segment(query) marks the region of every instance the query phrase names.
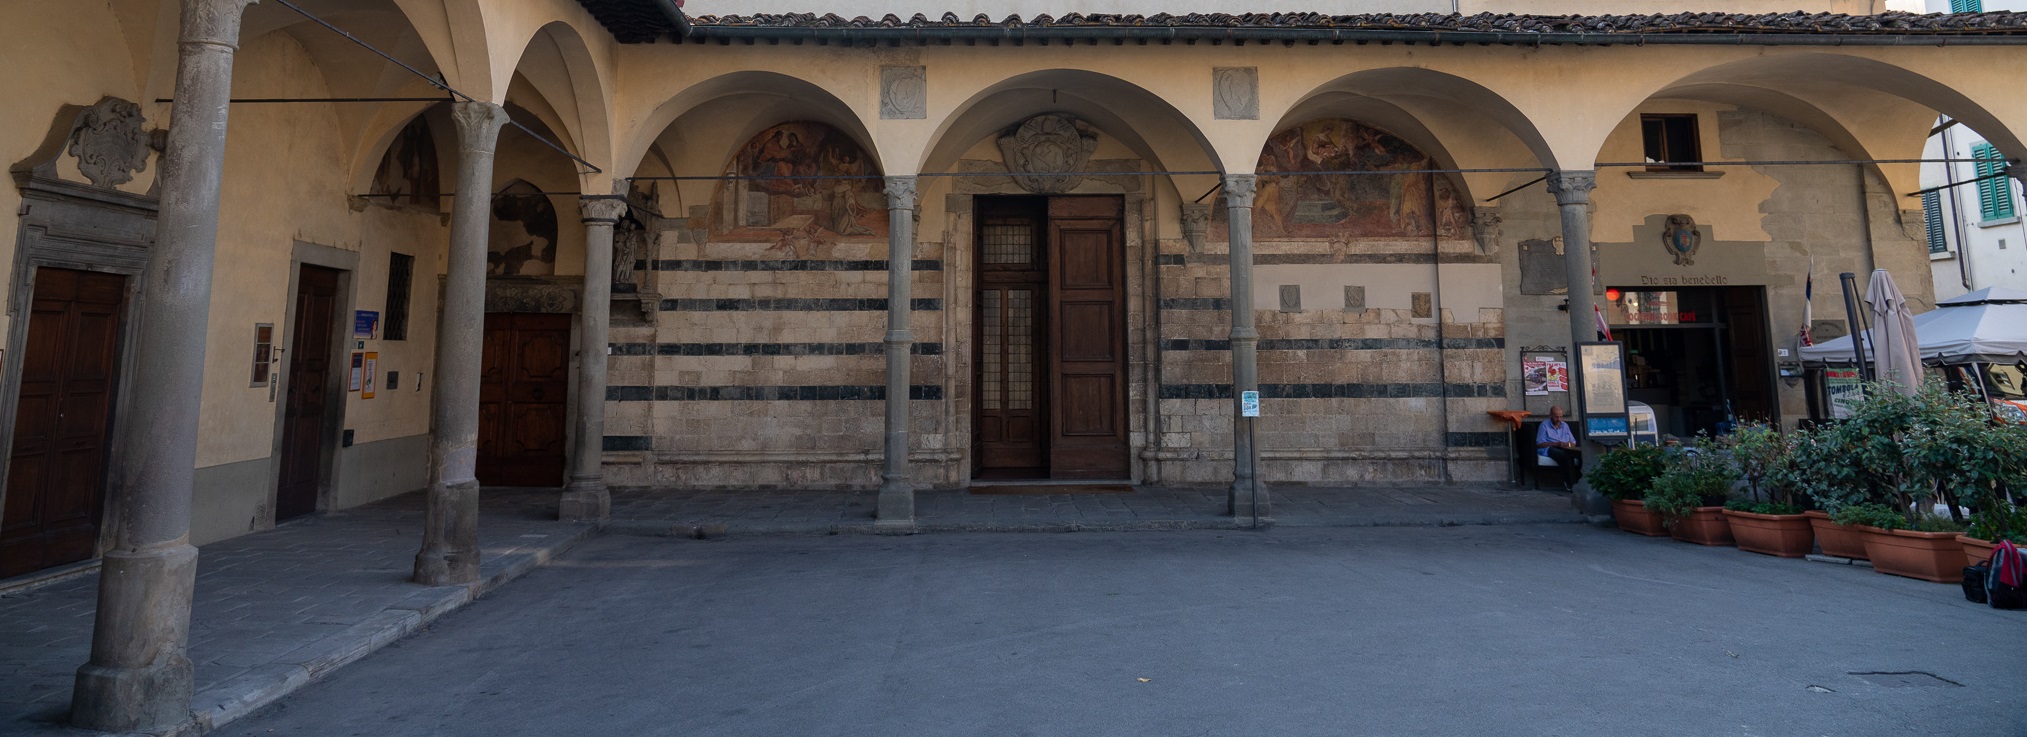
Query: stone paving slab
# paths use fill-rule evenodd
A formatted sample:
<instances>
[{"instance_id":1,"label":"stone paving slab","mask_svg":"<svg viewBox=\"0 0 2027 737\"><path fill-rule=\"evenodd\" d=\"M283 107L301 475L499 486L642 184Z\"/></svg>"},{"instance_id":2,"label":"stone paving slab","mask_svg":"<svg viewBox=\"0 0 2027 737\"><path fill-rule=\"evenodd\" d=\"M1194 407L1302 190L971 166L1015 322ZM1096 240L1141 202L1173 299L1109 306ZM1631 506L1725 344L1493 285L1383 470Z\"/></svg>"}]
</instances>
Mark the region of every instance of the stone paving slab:
<instances>
[{"instance_id":1,"label":"stone paving slab","mask_svg":"<svg viewBox=\"0 0 2027 737\"><path fill-rule=\"evenodd\" d=\"M593 525L555 522L555 491L485 490L480 525L482 580L470 586L421 587L407 581L422 534L422 496L412 494L354 509L312 517L200 548L189 653L196 670L192 721L182 731L196 734L240 717L410 633L538 566L597 532ZM65 726L74 673L89 655L98 577L92 573L0 596L0 734L88 734Z\"/></svg>"},{"instance_id":2,"label":"stone paving slab","mask_svg":"<svg viewBox=\"0 0 2027 737\"><path fill-rule=\"evenodd\" d=\"M958 490L917 492L914 532L994 531L1031 532L1232 529L1251 523L1226 516L1224 489L1141 487L1128 494L990 495ZM630 489L613 491L613 520L605 529L618 533L684 536L853 534L893 531L874 527L877 492L822 490L698 491L672 489ZM1273 524L1285 526L1442 526L1586 521L1572 508L1567 494L1473 486L1428 485L1339 488L1288 487L1271 490Z\"/></svg>"}]
</instances>

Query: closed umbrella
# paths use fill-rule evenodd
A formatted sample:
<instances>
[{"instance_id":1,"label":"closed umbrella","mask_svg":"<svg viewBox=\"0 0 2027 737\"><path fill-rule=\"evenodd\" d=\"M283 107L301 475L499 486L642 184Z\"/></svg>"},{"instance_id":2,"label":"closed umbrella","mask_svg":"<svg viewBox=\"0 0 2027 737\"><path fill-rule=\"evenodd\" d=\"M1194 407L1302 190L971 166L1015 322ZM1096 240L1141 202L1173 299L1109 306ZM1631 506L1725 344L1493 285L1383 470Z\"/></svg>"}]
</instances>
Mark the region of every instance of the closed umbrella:
<instances>
[{"instance_id":1,"label":"closed umbrella","mask_svg":"<svg viewBox=\"0 0 2027 737\"><path fill-rule=\"evenodd\" d=\"M1879 381L1891 382L1900 393L1910 396L1917 392L1922 379L1919 344L1911 313L1904 296L1886 270L1877 268L1871 276L1867 297L1873 326L1871 342L1874 351L1875 373Z\"/></svg>"}]
</instances>

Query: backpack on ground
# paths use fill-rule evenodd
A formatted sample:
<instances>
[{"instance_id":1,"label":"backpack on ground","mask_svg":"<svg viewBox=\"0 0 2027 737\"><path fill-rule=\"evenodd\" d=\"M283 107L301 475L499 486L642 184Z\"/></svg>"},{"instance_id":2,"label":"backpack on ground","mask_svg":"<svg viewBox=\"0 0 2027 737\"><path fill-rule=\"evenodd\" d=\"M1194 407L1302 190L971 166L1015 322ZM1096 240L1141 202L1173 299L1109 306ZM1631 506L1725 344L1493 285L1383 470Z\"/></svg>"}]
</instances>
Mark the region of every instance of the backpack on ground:
<instances>
[{"instance_id":1,"label":"backpack on ground","mask_svg":"<svg viewBox=\"0 0 2027 737\"><path fill-rule=\"evenodd\" d=\"M2027 608L2027 554L2008 539L1995 546L1993 558L1988 565L1985 581L1986 594L1991 606L2002 609L2018 609Z\"/></svg>"}]
</instances>

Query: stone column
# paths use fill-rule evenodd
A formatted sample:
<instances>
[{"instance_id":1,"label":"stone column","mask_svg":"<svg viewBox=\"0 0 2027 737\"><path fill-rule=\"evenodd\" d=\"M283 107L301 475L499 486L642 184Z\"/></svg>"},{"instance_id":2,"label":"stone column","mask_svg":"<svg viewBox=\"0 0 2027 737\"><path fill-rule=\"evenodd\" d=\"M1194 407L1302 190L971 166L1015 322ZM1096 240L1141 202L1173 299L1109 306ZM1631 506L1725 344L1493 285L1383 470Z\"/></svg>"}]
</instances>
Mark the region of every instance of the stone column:
<instances>
[{"instance_id":1,"label":"stone column","mask_svg":"<svg viewBox=\"0 0 2027 737\"><path fill-rule=\"evenodd\" d=\"M913 529L914 497L908 462L909 442L912 335L910 328L915 217L917 206L917 178L912 176L886 177L885 191L888 201L890 224L888 326L884 342L886 360L884 467L877 503L877 526L892 529Z\"/></svg>"},{"instance_id":2,"label":"stone column","mask_svg":"<svg viewBox=\"0 0 2027 737\"><path fill-rule=\"evenodd\" d=\"M1565 171L1551 174L1547 183L1559 206L1565 253L1571 344L1569 358L1573 365L1578 359L1577 344L1597 340L1596 301L1592 271L1590 194L1596 183L1595 171ZM1585 514L1609 513L1609 502L1585 483L1579 481L1572 496L1573 505ZM1584 438L1580 440L1586 468L1594 465L1602 449ZM1584 407L1574 406L1566 408L1570 421L1581 424ZM1573 386L1571 405L1576 405L1580 389Z\"/></svg>"},{"instance_id":3,"label":"stone column","mask_svg":"<svg viewBox=\"0 0 2027 737\"><path fill-rule=\"evenodd\" d=\"M71 712L72 726L108 732L162 731L190 720L193 676L187 645L198 550L189 541L203 371L232 72L243 12L255 0L182 0L179 56L170 129L162 162L157 236L143 277L142 328L134 345L136 369L128 377L131 402L118 426L120 452L110 457L110 489L119 521L102 563L90 659L76 673Z\"/></svg>"},{"instance_id":4,"label":"stone column","mask_svg":"<svg viewBox=\"0 0 2027 737\"><path fill-rule=\"evenodd\" d=\"M602 476L603 434L608 355L608 329L610 313L614 227L628 210L624 195L595 195L582 197L581 206L586 233L585 277L578 324L580 355L575 425L575 449L569 482L560 500L559 519L566 521L601 521L610 516L610 497Z\"/></svg>"},{"instance_id":5,"label":"stone column","mask_svg":"<svg viewBox=\"0 0 2027 737\"><path fill-rule=\"evenodd\" d=\"M1229 490L1228 511L1236 517L1248 519L1270 517L1266 487L1258 478L1257 453L1250 431L1252 421L1239 416L1240 392L1258 390L1257 353L1258 332L1255 326L1252 275L1252 212L1257 183L1256 175L1225 175L1223 189L1228 211L1229 235L1230 312L1232 320L1230 335L1233 377L1234 447L1234 480Z\"/></svg>"},{"instance_id":6,"label":"stone column","mask_svg":"<svg viewBox=\"0 0 2027 737\"><path fill-rule=\"evenodd\" d=\"M475 475L484 328L488 238L495 148L499 132L508 120L506 110L498 104L468 101L452 104L460 156L449 243L444 294L440 312L435 359L436 383L432 393L431 453L422 546L417 555L413 581L427 585L464 584L478 580L480 554L477 543L478 485Z\"/></svg>"}]
</instances>

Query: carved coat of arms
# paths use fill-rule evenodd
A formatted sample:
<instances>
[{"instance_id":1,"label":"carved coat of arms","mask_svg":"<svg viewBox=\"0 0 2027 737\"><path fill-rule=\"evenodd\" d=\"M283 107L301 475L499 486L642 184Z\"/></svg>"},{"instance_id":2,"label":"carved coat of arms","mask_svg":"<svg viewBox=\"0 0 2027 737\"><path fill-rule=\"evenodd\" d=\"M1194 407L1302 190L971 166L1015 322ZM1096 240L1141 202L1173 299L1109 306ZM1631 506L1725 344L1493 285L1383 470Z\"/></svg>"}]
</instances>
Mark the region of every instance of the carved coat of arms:
<instances>
[{"instance_id":1,"label":"carved coat of arms","mask_svg":"<svg viewBox=\"0 0 2027 737\"><path fill-rule=\"evenodd\" d=\"M95 185L104 188L113 188L131 181L134 174L147 168L149 154L148 135L143 129L144 119L139 106L131 102L115 98L107 98L82 112L67 149L77 159L80 172Z\"/></svg>"},{"instance_id":2,"label":"carved coat of arms","mask_svg":"<svg viewBox=\"0 0 2027 737\"><path fill-rule=\"evenodd\" d=\"M1676 214L1667 216L1665 228L1662 234L1663 245L1674 259L1674 264L1685 266L1694 264L1694 256L1700 246L1701 236L1692 217L1682 214Z\"/></svg>"},{"instance_id":3,"label":"carved coat of arms","mask_svg":"<svg viewBox=\"0 0 2027 737\"><path fill-rule=\"evenodd\" d=\"M1010 133L999 138L998 143L1010 175L1018 185L1035 194L1059 194L1070 191L1082 182L1082 176L1059 176L1066 173L1082 171L1089 163L1098 143L1096 135L1085 130L1075 119L1062 115L1049 114L1031 118Z\"/></svg>"}]
</instances>

